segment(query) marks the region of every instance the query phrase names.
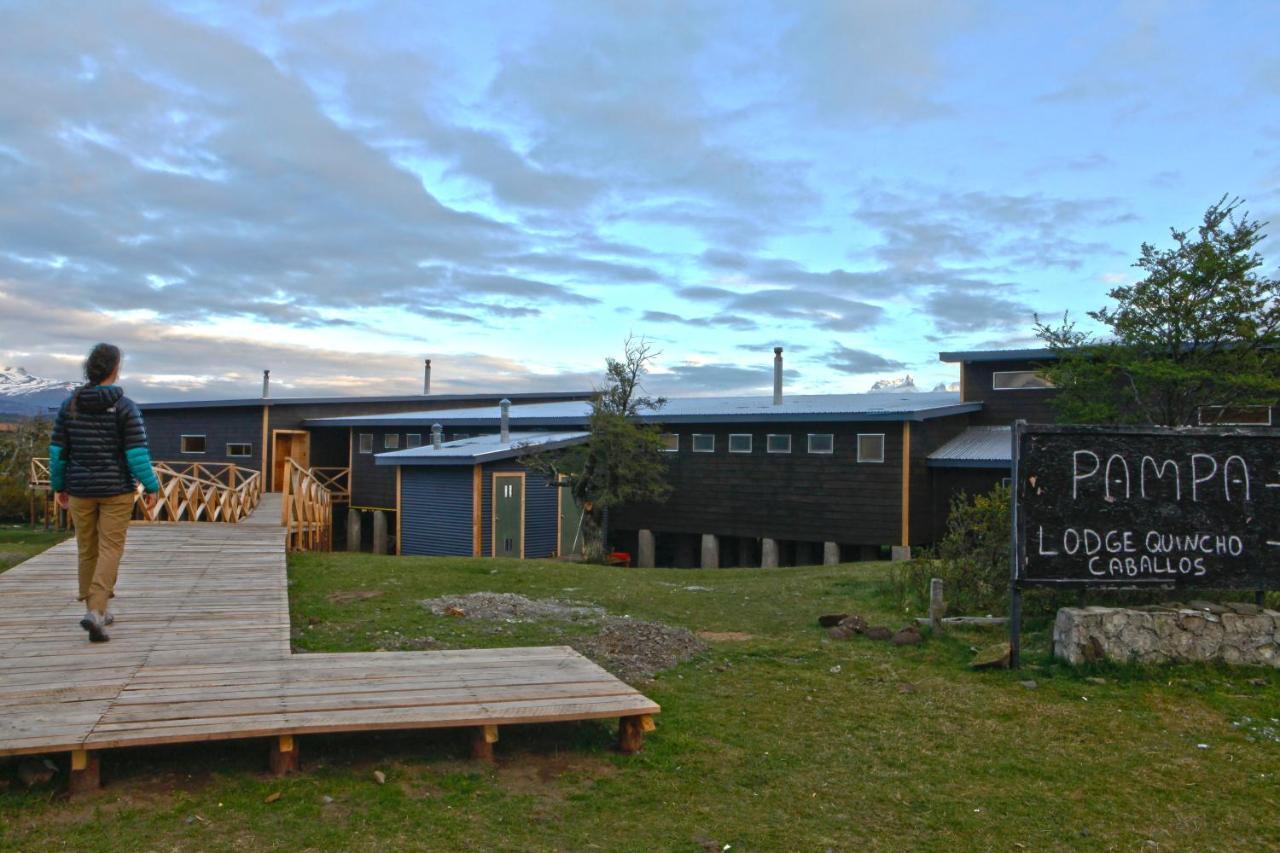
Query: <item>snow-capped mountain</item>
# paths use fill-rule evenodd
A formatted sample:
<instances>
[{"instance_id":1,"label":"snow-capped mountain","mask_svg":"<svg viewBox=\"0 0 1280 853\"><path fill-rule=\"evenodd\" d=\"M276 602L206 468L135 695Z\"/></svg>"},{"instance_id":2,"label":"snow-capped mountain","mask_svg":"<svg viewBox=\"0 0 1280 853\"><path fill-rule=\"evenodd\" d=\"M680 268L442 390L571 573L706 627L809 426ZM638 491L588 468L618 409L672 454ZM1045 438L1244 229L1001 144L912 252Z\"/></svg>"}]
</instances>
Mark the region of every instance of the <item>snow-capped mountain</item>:
<instances>
[{"instance_id":1,"label":"snow-capped mountain","mask_svg":"<svg viewBox=\"0 0 1280 853\"><path fill-rule=\"evenodd\" d=\"M958 382L946 383L940 382L931 390L934 392L953 392L958 393L960 390L960 383Z\"/></svg>"},{"instance_id":2,"label":"snow-capped mountain","mask_svg":"<svg viewBox=\"0 0 1280 853\"><path fill-rule=\"evenodd\" d=\"M34 376L21 367L5 367L0 370L0 414L15 414L30 415L47 413L50 408L58 406L71 390L77 387L77 383Z\"/></svg>"},{"instance_id":3,"label":"snow-capped mountain","mask_svg":"<svg viewBox=\"0 0 1280 853\"><path fill-rule=\"evenodd\" d=\"M919 388L915 384L914 378L909 374L902 377L882 379L875 381L868 390L869 394L881 392L886 393L919 392Z\"/></svg>"}]
</instances>

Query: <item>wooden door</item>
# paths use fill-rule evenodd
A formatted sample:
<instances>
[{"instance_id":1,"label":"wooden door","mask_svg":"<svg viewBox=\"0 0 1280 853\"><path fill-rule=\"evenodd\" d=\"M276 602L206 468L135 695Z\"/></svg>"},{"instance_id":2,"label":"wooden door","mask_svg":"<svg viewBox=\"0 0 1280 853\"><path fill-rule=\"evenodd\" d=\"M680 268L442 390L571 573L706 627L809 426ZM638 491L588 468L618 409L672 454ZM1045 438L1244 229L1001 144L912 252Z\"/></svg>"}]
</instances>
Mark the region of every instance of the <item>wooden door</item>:
<instances>
[{"instance_id":1,"label":"wooden door","mask_svg":"<svg viewBox=\"0 0 1280 853\"><path fill-rule=\"evenodd\" d=\"M524 478L519 475L495 474L493 484L493 555L497 557L523 558L523 492Z\"/></svg>"},{"instance_id":2,"label":"wooden door","mask_svg":"<svg viewBox=\"0 0 1280 853\"><path fill-rule=\"evenodd\" d=\"M273 436L272 491L281 491L283 487L287 460L293 458L302 468L309 468L309 433L296 431L276 431Z\"/></svg>"}]
</instances>

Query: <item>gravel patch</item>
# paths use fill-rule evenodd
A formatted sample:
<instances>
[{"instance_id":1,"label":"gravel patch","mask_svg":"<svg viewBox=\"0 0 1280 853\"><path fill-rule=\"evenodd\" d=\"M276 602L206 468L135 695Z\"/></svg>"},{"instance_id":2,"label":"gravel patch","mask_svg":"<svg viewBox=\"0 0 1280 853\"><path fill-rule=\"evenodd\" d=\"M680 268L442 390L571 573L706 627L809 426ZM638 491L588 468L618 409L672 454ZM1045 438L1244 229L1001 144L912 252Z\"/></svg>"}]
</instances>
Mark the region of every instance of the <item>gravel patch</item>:
<instances>
[{"instance_id":1,"label":"gravel patch","mask_svg":"<svg viewBox=\"0 0 1280 853\"><path fill-rule=\"evenodd\" d=\"M595 634L572 637L566 640L572 647L615 675L627 681L649 680L661 671L669 669L706 651L708 645L689 630L660 623L608 615L603 607L551 599L533 599L514 593L475 593L467 595L448 596L420 601L435 615L508 622L560 621L599 626L600 630Z\"/></svg>"},{"instance_id":2,"label":"gravel patch","mask_svg":"<svg viewBox=\"0 0 1280 853\"><path fill-rule=\"evenodd\" d=\"M603 619L606 614L604 608L592 605L583 605L552 599L535 600L518 594L485 592L424 600L419 602L437 616L459 616L466 618L515 622L532 622L549 620L579 622L594 622Z\"/></svg>"},{"instance_id":3,"label":"gravel patch","mask_svg":"<svg viewBox=\"0 0 1280 853\"><path fill-rule=\"evenodd\" d=\"M569 639L571 646L607 670L625 681L649 680L662 671L669 669L706 651L707 645L689 630L655 622L648 622L619 617L606 617L600 633Z\"/></svg>"}]
</instances>

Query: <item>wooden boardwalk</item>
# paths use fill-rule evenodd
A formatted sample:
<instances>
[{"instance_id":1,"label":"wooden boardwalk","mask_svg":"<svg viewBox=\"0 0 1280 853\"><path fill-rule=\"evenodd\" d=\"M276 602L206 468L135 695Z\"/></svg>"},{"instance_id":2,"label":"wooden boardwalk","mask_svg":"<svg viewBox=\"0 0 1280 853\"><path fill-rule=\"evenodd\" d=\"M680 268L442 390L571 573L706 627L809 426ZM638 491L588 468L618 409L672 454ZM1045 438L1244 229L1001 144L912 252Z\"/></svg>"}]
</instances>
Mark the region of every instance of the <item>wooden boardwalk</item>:
<instances>
[{"instance_id":1,"label":"wooden boardwalk","mask_svg":"<svg viewBox=\"0 0 1280 853\"><path fill-rule=\"evenodd\" d=\"M293 655L290 650L284 531L279 525L280 496L268 494L251 517L240 523L137 524L131 529L112 608L117 615L110 643L91 644L77 623L84 606L75 600L75 542L64 542L0 575L0 755L71 752L73 790L78 772L96 786L96 750L125 746L271 736L273 764L280 772L297 766L294 736L322 732L451 727L471 727L476 756L489 757L500 725L619 717L621 747L634 751L659 707L567 646L446 651Z\"/></svg>"}]
</instances>

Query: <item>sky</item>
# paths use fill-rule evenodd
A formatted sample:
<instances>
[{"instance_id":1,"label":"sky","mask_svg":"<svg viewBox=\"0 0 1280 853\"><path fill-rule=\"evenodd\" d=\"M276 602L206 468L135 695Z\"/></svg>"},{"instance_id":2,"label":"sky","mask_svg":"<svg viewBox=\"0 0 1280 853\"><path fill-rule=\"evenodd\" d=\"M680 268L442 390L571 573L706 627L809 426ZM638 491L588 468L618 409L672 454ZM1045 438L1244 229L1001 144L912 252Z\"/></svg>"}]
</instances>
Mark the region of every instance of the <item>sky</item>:
<instances>
[{"instance_id":1,"label":"sky","mask_svg":"<svg viewBox=\"0 0 1280 853\"><path fill-rule=\"evenodd\" d=\"M911 373L923 389L958 378L939 350L1035 346L1034 317L1076 316L1107 303L1109 288L1131 281L1142 241L1168 245L1170 226L1191 227L1222 194L1244 197L1255 218L1280 217L1280 4L1259 2L753 2L179 2L0 2L0 361L51 378L77 379L84 354L98 339L118 343L126 353L124 385L137 400L255 396L269 367L275 395L418 393L423 358L432 358L434 392L512 392L593 387L628 335L646 337L659 352L647 387L667 396L767 393L774 345L786 347L788 389L796 393L864 392L874 380ZM1277 269L1280 241L1267 241L1267 272Z\"/></svg>"}]
</instances>

